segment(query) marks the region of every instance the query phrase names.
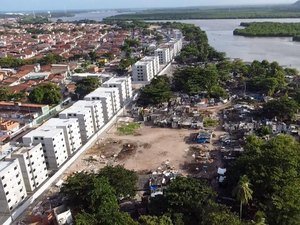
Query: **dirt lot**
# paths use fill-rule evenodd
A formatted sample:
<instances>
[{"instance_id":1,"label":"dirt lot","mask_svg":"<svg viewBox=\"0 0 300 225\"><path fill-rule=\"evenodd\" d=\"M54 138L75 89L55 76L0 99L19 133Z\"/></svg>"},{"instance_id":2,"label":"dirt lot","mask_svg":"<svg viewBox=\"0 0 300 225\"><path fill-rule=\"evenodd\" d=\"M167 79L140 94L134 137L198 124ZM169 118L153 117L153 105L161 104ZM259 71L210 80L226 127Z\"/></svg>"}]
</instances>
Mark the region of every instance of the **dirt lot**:
<instances>
[{"instance_id":1,"label":"dirt lot","mask_svg":"<svg viewBox=\"0 0 300 225\"><path fill-rule=\"evenodd\" d=\"M123 165L125 168L137 171L154 171L166 164L183 174L203 175L203 173L209 175L210 173L215 171L216 164L210 160L202 163L195 159L194 151L203 152L213 152L216 145L206 144L207 145L202 145L191 143L190 138L193 133L197 132L196 130L157 128L146 126L142 126L135 135L122 135L118 134L116 127L111 128L103 138L92 148L82 155L65 173L65 178L70 174L76 171L97 171L107 165ZM212 168L203 170L203 166ZM218 137L223 132L216 132ZM219 137L213 139L215 140Z\"/></svg>"},{"instance_id":2,"label":"dirt lot","mask_svg":"<svg viewBox=\"0 0 300 225\"><path fill-rule=\"evenodd\" d=\"M141 127L136 135L129 135L123 136L118 134L116 127L114 127L105 135L110 138L103 138L98 143L79 158L65 173L66 176L76 171L80 171L84 170L89 171L96 171L105 166L106 165L114 165L121 164L126 168L138 171L151 170L155 170L167 161L176 169L180 170L187 159L187 153L190 145L185 141L190 135L192 131L182 129L182 130L162 128L154 128L146 126Z\"/></svg>"}]
</instances>

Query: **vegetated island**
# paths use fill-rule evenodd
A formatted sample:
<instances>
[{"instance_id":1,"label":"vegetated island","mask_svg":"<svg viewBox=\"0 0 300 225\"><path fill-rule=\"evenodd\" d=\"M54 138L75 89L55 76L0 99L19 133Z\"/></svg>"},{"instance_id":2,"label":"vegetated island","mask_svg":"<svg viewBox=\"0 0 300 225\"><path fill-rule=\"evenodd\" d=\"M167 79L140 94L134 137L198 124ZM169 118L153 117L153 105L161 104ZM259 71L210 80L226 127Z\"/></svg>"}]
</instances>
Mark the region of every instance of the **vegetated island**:
<instances>
[{"instance_id":1,"label":"vegetated island","mask_svg":"<svg viewBox=\"0 0 300 225\"><path fill-rule=\"evenodd\" d=\"M255 22L247 23L243 22L239 25L245 27L241 29L239 28L238 28L233 31L233 35L237 35L249 37L293 37L293 41L300 41L300 23L291 23L269 22Z\"/></svg>"}]
</instances>

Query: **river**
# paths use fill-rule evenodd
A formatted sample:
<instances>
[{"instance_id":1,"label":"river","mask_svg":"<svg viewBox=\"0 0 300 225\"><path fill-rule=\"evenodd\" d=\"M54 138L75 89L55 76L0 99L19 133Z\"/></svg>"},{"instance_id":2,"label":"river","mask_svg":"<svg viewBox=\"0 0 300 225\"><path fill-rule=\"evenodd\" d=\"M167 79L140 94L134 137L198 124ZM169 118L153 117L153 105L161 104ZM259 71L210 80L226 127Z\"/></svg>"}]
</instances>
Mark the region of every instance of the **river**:
<instances>
[{"instance_id":1,"label":"river","mask_svg":"<svg viewBox=\"0 0 300 225\"><path fill-rule=\"evenodd\" d=\"M266 21L281 22L300 22L300 19L219 19L215 20L182 20L181 22L194 24L201 27L202 30L205 30L208 36L209 42L213 47L219 51L225 52L228 57L233 58L239 58L245 61L262 60L266 59L270 61L275 61L284 66L294 67L300 70L300 42L293 42L291 38L247 37L233 35L233 30L238 27L241 22L251 22L255 21L260 22Z\"/></svg>"},{"instance_id":2,"label":"river","mask_svg":"<svg viewBox=\"0 0 300 225\"><path fill-rule=\"evenodd\" d=\"M87 19L92 20L98 21L102 21L104 18L116 15L122 14L117 11L113 10L100 10L102 11L84 12L75 14L73 17L66 17L52 18L52 21L56 21L57 19L61 19L64 21L71 21L69 22L75 21ZM129 12L125 13L128 14Z\"/></svg>"}]
</instances>

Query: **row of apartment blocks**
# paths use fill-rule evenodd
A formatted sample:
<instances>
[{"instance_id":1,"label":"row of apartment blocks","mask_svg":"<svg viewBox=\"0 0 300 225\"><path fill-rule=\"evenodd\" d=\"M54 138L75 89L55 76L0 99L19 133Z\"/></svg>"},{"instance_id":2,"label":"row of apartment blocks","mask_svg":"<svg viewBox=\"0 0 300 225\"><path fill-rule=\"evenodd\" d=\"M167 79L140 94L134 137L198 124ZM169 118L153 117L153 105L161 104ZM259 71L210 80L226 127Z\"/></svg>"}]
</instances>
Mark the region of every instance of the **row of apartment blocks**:
<instances>
[{"instance_id":1,"label":"row of apartment blocks","mask_svg":"<svg viewBox=\"0 0 300 225\"><path fill-rule=\"evenodd\" d=\"M133 96L132 86L130 77L124 77L120 78L114 77L107 81L102 86L86 96L83 100L78 101L70 107L59 114L59 118L53 118L49 120L36 129L29 132L22 138L23 144L15 144L9 143L0 150L0 190L0 216L5 215L9 215L26 198L28 193L34 192L48 177L48 172L58 170L72 155L109 121Z\"/></svg>"},{"instance_id":2,"label":"row of apartment blocks","mask_svg":"<svg viewBox=\"0 0 300 225\"><path fill-rule=\"evenodd\" d=\"M181 51L183 42L182 43L182 38L181 35L179 39L173 39L167 43L164 44L154 51L154 56L147 56L143 58L139 61L133 65L132 72L132 78L134 82L150 82L160 71L160 65L165 65L172 61L180 52Z\"/></svg>"}]
</instances>

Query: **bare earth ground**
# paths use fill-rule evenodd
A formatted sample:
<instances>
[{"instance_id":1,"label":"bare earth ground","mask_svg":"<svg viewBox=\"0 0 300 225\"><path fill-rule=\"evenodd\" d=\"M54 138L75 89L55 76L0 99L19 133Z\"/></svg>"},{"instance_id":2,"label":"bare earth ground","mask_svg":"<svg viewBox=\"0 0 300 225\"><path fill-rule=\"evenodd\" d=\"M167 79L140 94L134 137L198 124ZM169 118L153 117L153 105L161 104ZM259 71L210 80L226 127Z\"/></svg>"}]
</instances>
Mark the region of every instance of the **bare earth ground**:
<instances>
[{"instance_id":1,"label":"bare earth ground","mask_svg":"<svg viewBox=\"0 0 300 225\"><path fill-rule=\"evenodd\" d=\"M66 171L65 178L70 174L77 171L96 171L105 166L106 165L115 165L119 164L124 165L125 168L137 171L152 170L156 170L164 162L169 161L171 166L178 170L180 169L186 160L188 150L190 145L185 142L185 139L189 137L192 131L182 129L182 130L162 128L154 128L146 126L141 127L136 135L122 136L117 133L116 127L113 127L108 133L109 138L103 140L85 153ZM129 149L127 152L126 150L129 144Z\"/></svg>"}]
</instances>

